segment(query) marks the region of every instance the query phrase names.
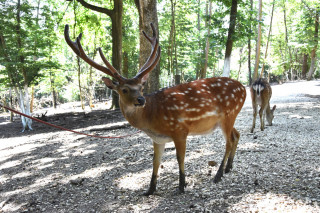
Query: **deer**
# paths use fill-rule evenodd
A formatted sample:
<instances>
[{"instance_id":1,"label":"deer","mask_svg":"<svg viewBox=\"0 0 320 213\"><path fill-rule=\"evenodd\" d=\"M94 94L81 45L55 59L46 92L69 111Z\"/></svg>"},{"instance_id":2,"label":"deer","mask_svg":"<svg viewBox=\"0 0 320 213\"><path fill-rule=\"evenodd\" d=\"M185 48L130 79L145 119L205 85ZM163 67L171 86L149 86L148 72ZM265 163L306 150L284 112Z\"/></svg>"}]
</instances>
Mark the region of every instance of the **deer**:
<instances>
[{"instance_id":1,"label":"deer","mask_svg":"<svg viewBox=\"0 0 320 213\"><path fill-rule=\"evenodd\" d=\"M225 77L210 78L197 80L167 88L158 91L148 95L143 94L144 85L148 78L149 73L154 69L160 59L161 49L157 36L157 32L153 24L150 23L154 35L150 36L143 32L145 39L151 43L151 52L149 57L144 64L139 70L135 77L128 79L122 76L106 59L100 47L98 51L105 66L100 65L88 57L84 51L81 44L81 33L73 42L69 36L69 28L66 24L64 33L66 42L77 55L91 66L113 78L113 80L104 76L102 79L106 86L119 94L119 104L121 112L127 121L134 127L141 130L153 140L153 167L149 189L143 194L147 196L152 195L156 191L157 177L162 155L165 149L165 143L174 142L179 169L179 180L178 193L184 193L186 185L184 164L186 152L186 143L188 135L198 135L212 133L217 127L221 127L226 143L225 152L222 161L214 178L214 183L221 181L224 172L227 173L231 170L240 134L234 127L235 120L243 105L246 97L246 91L243 85L238 81Z\"/></svg>"},{"instance_id":2,"label":"deer","mask_svg":"<svg viewBox=\"0 0 320 213\"><path fill-rule=\"evenodd\" d=\"M265 117L267 120L269 125L272 126L272 122L274 117L274 112L276 108L275 104L271 110L270 107L270 101L272 94L272 90L270 85L266 79L262 78L259 78L253 82L250 88L251 97L252 101L253 113L253 121L251 131L252 134L254 131L256 120L258 104L260 107L259 113L260 121L260 127L261 131L264 131L265 127Z\"/></svg>"}]
</instances>

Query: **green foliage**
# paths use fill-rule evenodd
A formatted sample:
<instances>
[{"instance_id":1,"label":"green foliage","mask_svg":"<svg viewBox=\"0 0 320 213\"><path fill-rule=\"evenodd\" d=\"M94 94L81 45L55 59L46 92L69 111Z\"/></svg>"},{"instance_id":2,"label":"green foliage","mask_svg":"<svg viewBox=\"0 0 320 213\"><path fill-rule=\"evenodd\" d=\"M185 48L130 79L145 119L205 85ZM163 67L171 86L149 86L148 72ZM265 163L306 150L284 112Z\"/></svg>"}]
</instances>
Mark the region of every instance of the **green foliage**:
<instances>
[{"instance_id":1,"label":"green foliage","mask_svg":"<svg viewBox=\"0 0 320 213\"><path fill-rule=\"evenodd\" d=\"M54 0L40 1L39 15L37 15L38 0L22 1L20 31L17 31L17 1L9 0L0 0L0 13L5 15L0 17L0 42L5 41L6 47L0 46L0 93L4 93L14 84L21 86L25 84L35 85L38 97L50 97L54 88L61 98L70 101L79 99L78 70L77 58L65 42L63 32L65 24L70 24L70 35L72 40L81 32L83 36L81 42L87 54L96 61L102 64L97 48L101 47L107 59L111 62L112 52L111 21L109 16L89 10L76 1L60 1ZM168 86L173 80L176 73L182 74L182 81L190 81L195 79L204 59L204 51L208 28L205 24L206 20L211 19L209 43L210 44L207 76L220 75L222 70L231 4L231 0L212 0L213 5L211 17L206 16L206 8L208 1L190 0L176 0L175 9L176 45L177 49L176 62L172 71L169 65L170 35L172 16L170 0L160 0L158 4L158 12L160 44L162 48L160 65L161 69L161 86ZM264 1L263 11L264 17L262 31L261 61L265 63L266 72L285 76L290 69L294 69L297 73L301 72L301 59L303 54L309 54L318 41L314 36L315 24L313 8L320 8L320 1L312 0L296 1L292 0L282 1L275 1L275 8L271 39L269 43L268 55L265 61L266 40L269 28L271 6L273 0ZM239 49L243 48L240 78L241 82L247 83L248 70L247 66L248 54L247 47L249 36L251 40L251 62L253 67L255 52L256 29L258 24L257 17L258 0L253 0L253 10L250 9L250 0L240 0L238 4L237 21L233 45L231 77L237 79L239 69ZM139 22L138 13L133 1L124 1L123 24L123 44L122 51L128 55L128 78L133 76L138 72L139 56ZM89 94L89 88L104 87L101 81L102 73L93 69L80 59L81 74L80 72L81 87L85 94ZM87 1L104 8L113 9L112 1ZM284 24L284 7L286 12L288 43L286 40Z\"/></svg>"}]
</instances>

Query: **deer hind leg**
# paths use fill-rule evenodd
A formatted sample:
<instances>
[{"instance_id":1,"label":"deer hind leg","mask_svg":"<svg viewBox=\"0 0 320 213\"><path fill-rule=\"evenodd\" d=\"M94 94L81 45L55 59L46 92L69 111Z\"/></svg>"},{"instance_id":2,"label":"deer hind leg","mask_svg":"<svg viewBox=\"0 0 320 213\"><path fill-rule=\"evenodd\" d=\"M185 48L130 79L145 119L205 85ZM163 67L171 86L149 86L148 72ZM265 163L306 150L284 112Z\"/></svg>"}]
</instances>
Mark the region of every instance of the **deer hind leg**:
<instances>
[{"instance_id":1,"label":"deer hind leg","mask_svg":"<svg viewBox=\"0 0 320 213\"><path fill-rule=\"evenodd\" d=\"M153 170L151 179L150 184L150 186L147 192L144 193L144 195L149 196L147 195L152 195L156 190L157 178L159 167L161 162L161 158L163 154L165 146L165 144L158 144L154 142L153 143L154 148L153 165Z\"/></svg>"},{"instance_id":2,"label":"deer hind leg","mask_svg":"<svg viewBox=\"0 0 320 213\"><path fill-rule=\"evenodd\" d=\"M253 121L251 131L252 134L253 132L255 127L257 112L257 104L252 104L253 108Z\"/></svg>"},{"instance_id":3,"label":"deer hind leg","mask_svg":"<svg viewBox=\"0 0 320 213\"><path fill-rule=\"evenodd\" d=\"M234 128L233 129L231 135L232 148L228 159L225 171L225 173L231 172L230 171L232 168L233 161L236 151L238 143L240 137L240 133Z\"/></svg>"},{"instance_id":4,"label":"deer hind leg","mask_svg":"<svg viewBox=\"0 0 320 213\"><path fill-rule=\"evenodd\" d=\"M186 186L185 176L184 165L185 156L186 150L186 138L183 140L174 140L174 142L176 149L176 153L177 159L179 166L179 193L184 193L184 190Z\"/></svg>"},{"instance_id":5,"label":"deer hind leg","mask_svg":"<svg viewBox=\"0 0 320 213\"><path fill-rule=\"evenodd\" d=\"M262 106L264 105L262 105L259 111L260 123L260 127L261 131L264 131L265 124L264 120L265 122L266 110L266 106L267 106L266 104L263 108Z\"/></svg>"},{"instance_id":6,"label":"deer hind leg","mask_svg":"<svg viewBox=\"0 0 320 213\"><path fill-rule=\"evenodd\" d=\"M233 133L232 128L230 131L229 128L225 126L221 126L223 132L225 137L226 141L225 153L222 161L216 174L214 178L214 183L216 183L220 181L223 176L224 169L228 158L229 158L231 151L232 153L233 148L232 131ZM233 128L233 125L230 127Z\"/></svg>"}]
</instances>

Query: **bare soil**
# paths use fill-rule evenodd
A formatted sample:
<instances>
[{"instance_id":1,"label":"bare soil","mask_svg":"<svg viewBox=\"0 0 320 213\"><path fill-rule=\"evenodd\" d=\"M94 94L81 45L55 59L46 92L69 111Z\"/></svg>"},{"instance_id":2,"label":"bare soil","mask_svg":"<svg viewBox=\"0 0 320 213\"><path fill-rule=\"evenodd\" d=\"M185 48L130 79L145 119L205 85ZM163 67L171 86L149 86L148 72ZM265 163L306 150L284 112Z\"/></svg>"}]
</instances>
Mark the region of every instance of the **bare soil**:
<instances>
[{"instance_id":1,"label":"bare soil","mask_svg":"<svg viewBox=\"0 0 320 213\"><path fill-rule=\"evenodd\" d=\"M153 150L151 140L143 133L138 133L129 137L118 139L98 139L60 130L38 123L33 124L34 130L21 133L21 125L18 115L13 123L8 122L8 113L0 113L0 212L236 212L320 212L320 81L306 82L302 81L272 86L273 94L271 105L277 104L273 126L269 126L261 132L258 118L254 134L250 133L252 121L252 112L250 95L247 89L247 100L237 119L235 126L241 135L232 171L224 176L221 182L214 184L212 180L219 166L209 166L208 161L220 162L224 154L225 143L220 130L216 130L212 135L189 137L185 165L187 185L185 194L177 194L178 180L178 170L173 143L167 143L160 171L157 191L154 195L147 197L141 195L148 187L151 176ZM49 108L36 111L36 116L48 111L47 116L48 122L78 131L105 136L118 136L137 132L137 130L127 125L120 112L108 110L104 103L97 104L95 109L82 111L77 103L59 106L56 110ZM116 125L124 128L107 129Z\"/></svg>"}]
</instances>

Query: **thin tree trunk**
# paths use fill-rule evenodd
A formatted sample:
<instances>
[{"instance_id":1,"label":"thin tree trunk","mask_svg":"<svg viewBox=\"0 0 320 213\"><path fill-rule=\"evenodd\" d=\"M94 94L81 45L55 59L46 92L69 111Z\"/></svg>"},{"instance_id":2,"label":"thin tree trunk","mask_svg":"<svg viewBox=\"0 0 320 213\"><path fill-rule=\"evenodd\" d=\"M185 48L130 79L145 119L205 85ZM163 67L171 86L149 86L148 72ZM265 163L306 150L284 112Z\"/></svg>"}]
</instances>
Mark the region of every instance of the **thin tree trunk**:
<instances>
[{"instance_id":1,"label":"thin tree trunk","mask_svg":"<svg viewBox=\"0 0 320 213\"><path fill-rule=\"evenodd\" d=\"M258 30L258 35L256 47L256 53L255 64L253 76L253 81L255 81L256 80L258 76L258 72L260 59L260 54L261 38L261 30L262 14L262 0L259 0L259 16L258 21L259 19Z\"/></svg>"},{"instance_id":2,"label":"thin tree trunk","mask_svg":"<svg viewBox=\"0 0 320 213\"><path fill-rule=\"evenodd\" d=\"M320 11L318 9L316 12L315 24L315 28L314 39L315 45L312 51L311 52L311 63L309 71L307 75L307 79L308 81L312 79L313 74L315 70L316 58L316 53L318 45L318 41L319 25L319 15Z\"/></svg>"},{"instance_id":3,"label":"thin tree trunk","mask_svg":"<svg viewBox=\"0 0 320 213\"><path fill-rule=\"evenodd\" d=\"M206 21L207 33L206 44L204 53L205 57L203 68L201 69L201 73L200 78L206 78L208 63L208 59L210 44L209 46L210 29L211 20L212 10L212 1L209 1L209 12L206 12L206 16L208 20Z\"/></svg>"},{"instance_id":4,"label":"thin tree trunk","mask_svg":"<svg viewBox=\"0 0 320 213\"><path fill-rule=\"evenodd\" d=\"M288 49L289 55L289 61L290 59L289 66L290 76L291 80L294 80L294 77L292 71L292 58L291 47L289 46L288 35L287 22L286 13L285 0L283 2L283 5L284 17L285 33L286 45Z\"/></svg>"},{"instance_id":5,"label":"thin tree trunk","mask_svg":"<svg viewBox=\"0 0 320 213\"><path fill-rule=\"evenodd\" d=\"M12 88L10 86L9 93L10 107L13 108L14 108L13 105ZM10 122L13 122L13 119L14 115L12 111L10 111Z\"/></svg>"},{"instance_id":6,"label":"thin tree trunk","mask_svg":"<svg viewBox=\"0 0 320 213\"><path fill-rule=\"evenodd\" d=\"M252 26L251 28L252 24L252 14L250 13L249 21L250 25L249 28L248 45L248 71L249 81L249 85L253 84L252 83L251 64L251 32ZM250 9L252 12L253 8L253 0L250 0Z\"/></svg>"},{"instance_id":7,"label":"thin tree trunk","mask_svg":"<svg viewBox=\"0 0 320 213\"><path fill-rule=\"evenodd\" d=\"M237 78L238 82L239 80L240 75L242 64L242 56L243 48L240 48L240 55L239 64L239 68Z\"/></svg>"},{"instance_id":8,"label":"thin tree trunk","mask_svg":"<svg viewBox=\"0 0 320 213\"><path fill-rule=\"evenodd\" d=\"M265 53L265 60L264 60L260 74L260 78L264 77L263 76L264 68L265 66L265 62L267 58L267 53L270 39L272 28L273 15L274 13L275 0L273 0L272 10L271 14L271 18L270 23L268 36L267 41ZM269 82L269 79L268 80Z\"/></svg>"},{"instance_id":9,"label":"thin tree trunk","mask_svg":"<svg viewBox=\"0 0 320 213\"><path fill-rule=\"evenodd\" d=\"M232 4L230 14L230 22L229 26L228 35L226 46L225 56L223 73L222 76L229 77L230 75L230 66L232 49L234 32L235 32L236 19L237 13L237 0L232 0Z\"/></svg>"},{"instance_id":10,"label":"thin tree trunk","mask_svg":"<svg viewBox=\"0 0 320 213\"><path fill-rule=\"evenodd\" d=\"M303 62L302 69L302 73L301 75L302 79L306 79L306 76L308 68L308 54L303 54Z\"/></svg>"}]
</instances>

